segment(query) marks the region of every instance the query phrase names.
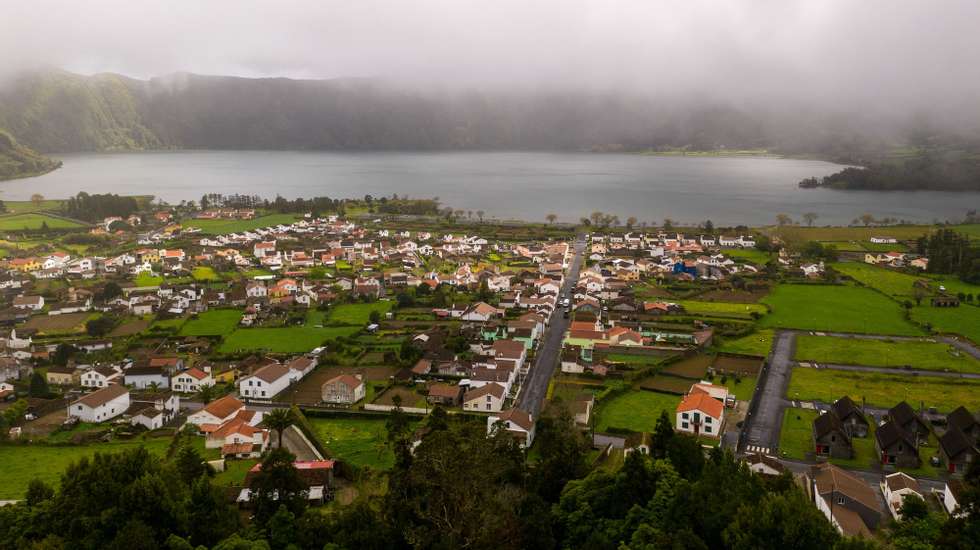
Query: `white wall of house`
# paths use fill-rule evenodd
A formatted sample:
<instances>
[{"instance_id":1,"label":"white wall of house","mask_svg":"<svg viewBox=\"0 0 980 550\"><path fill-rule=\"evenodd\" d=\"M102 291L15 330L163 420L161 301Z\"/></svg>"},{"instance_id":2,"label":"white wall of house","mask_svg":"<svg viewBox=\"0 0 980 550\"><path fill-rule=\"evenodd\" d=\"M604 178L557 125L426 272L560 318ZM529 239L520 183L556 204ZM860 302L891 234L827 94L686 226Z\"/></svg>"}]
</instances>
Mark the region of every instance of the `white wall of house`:
<instances>
[{"instance_id":1,"label":"white wall of house","mask_svg":"<svg viewBox=\"0 0 980 550\"><path fill-rule=\"evenodd\" d=\"M290 380L289 374L287 374L272 382L268 382L257 377L253 376L242 378L239 382L239 393L242 397L260 399L269 399L288 388Z\"/></svg>"},{"instance_id":2,"label":"white wall of house","mask_svg":"<svg viewBox=\"0 0 980 550\"><path fill-rule=\"evenodd\" d=\"M128 392L106 403L96 407L91 407L81 403L74 403L69 406L68 416L79 418L82 422L97 423L104 422L112 419L122 414L129 408L130 402L130 398Z\"/></svg>"},{"instance_id":3,"label":"white wall of house","mask_svg":"<svg viewBox=\"0 0 980 550\"><path fill-rule=\"evenodd\" d=\"M700 414L700 433L706 435L717 437L720 435L723 417L714 417L700 410L690 410L692 411L676 412L676 430L687 433L695 433L695 413Z\"/></svg>"}]
</instances>

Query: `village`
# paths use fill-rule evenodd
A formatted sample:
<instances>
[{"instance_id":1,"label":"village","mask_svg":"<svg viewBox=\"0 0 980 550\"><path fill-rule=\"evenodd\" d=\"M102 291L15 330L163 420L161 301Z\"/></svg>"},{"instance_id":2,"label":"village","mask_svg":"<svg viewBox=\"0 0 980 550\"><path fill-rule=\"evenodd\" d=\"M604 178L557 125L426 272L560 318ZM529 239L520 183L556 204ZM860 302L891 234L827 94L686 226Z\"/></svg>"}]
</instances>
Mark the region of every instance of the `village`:
<instances>
[{"instance_id":1,"label":"village","mask_svg":"<svg viewBox=\"0 0 980 550\"><path fill-rule=\"evenodd\" d=\"M249 506L250 484L265 453L282 445L295 455L313 502L324 503L358 490L359 472L384 472L395 460L385 441L385 421L394 411L414 419L416 445L427 433L418 423L437 410L483 421L488 436L503 430L533 455L537 420L550 408L566 408L591 442L594 468L616 468L632 452L650 453L650 438L662 419L706 448L730 448L760 475L791 474L842 535L871 535L886 517L898 518L902 495L913 493L947 513L956 514L960 477L978 454L980 396L979 287L927 273L929 257L911 251L923 227L813 231L803 227L714 231L701 228L557 227L503 231L490 224L441 222L383 216L268 212L236 207L202 208L149 205L141 211L63 230L50 246L4 248L0 396L6 439L0 457L20 465L0 499L15 500L34 475L56 481L59 471L31 469L31 463L63 463L101 449L121 449L137 444L160 451L174 437L189 436L240 506Z\"/></svg>"}]
</instances>

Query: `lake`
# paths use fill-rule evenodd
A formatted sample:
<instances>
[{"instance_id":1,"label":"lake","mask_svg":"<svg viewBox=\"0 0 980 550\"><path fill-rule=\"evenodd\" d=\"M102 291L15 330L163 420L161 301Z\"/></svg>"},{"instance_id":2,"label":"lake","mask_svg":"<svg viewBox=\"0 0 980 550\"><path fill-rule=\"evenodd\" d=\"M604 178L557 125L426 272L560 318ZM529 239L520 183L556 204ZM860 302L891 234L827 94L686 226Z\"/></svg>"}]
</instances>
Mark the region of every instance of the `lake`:
<instances>
[{"instance_id":1,"label":"lake","mask_svg":"<svg viewBox=\"0 0 980 550\"><path fill-rule=\"evenodd\" d=\"M563 221L575 221L597 210L617 215L623 222L632 215L642 222L661 222L665 217L681 222L713 221L717 225L774 223L777 213L785 213L797 220L806 212L818 213L817 225L846 224L863 213L921 222L962 218L968 209L980 207L980 193L839 191L823 189L801 190L796 185L804 177L829 175L842 167L822 161L757 157L691 157L624 154L523 152L299 152L277 151L168 151L108 154L78 154L61 156L65 167L40 177L0 183L0 200L23 200L38 192L48 198L65 198L80 192L154 195L170 202L197 200L206 192L255 194L272 199L278 194L288 198L322 196L337 198L390 195L394 193L419 198L439 197L444 205L465 210L484 210L487 218L541 220L553 212Z\"/></svg>"}]
</instances>

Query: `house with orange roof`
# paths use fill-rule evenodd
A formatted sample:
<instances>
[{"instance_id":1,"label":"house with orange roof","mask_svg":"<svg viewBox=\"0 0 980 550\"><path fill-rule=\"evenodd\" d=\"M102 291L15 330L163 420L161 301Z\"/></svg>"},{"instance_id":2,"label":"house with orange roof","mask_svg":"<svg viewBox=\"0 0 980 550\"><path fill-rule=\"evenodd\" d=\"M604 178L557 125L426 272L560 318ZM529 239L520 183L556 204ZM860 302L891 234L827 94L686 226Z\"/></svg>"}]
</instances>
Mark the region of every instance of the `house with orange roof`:
<instances>
[{"instance_id":1,"label":"house with orange roof","mask_svg":"<svg viewBox=\"0 0 980 550\"><path fill-rule=\"evenodd\" d=\"M187 419L187 423L201 426L210 425L216 427L229 420L245 408L245 404L232 395L227 395L209 403L201 410L189 415Z\"/></svg>"},{"instance_id":2,"label":"house with orange roof","mask_svg":"<svg viewBox=\"0 0 980 550\"><path fill-rule=\"evenodd\" d=\"M690 391L681 401L676 408L675 429L680 432L698 435L705 435L711 437L719 437L722 432L724 420L724 403L713 397L709 392L695 384Z\"/></svg>"},{"instance_id":3,"label":"house with orange roof","mask_svg":"<svg viewBox=\"0 0 980 550\"><path fill-rule=\"evenodd\" d=\"M270 439L268 430L257 427L263 416L255 411L242 409L232 418L206 434L205 439L205 447L209 449L220 448L222 458L254 458L259 456L268 446Z\"/></svg>"}]
</instances>

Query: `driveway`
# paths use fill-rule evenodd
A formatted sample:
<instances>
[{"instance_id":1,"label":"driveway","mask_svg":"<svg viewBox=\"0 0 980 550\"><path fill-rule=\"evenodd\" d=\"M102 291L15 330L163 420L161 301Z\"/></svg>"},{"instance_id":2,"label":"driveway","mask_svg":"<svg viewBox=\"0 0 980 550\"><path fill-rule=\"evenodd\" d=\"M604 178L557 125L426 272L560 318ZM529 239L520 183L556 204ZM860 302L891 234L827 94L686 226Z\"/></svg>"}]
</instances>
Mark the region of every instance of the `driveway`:
<instances>
[{"instance_id":1,"label":"driveway","mask_svg":"<svg viewBox=\"0 0 980 550\"><path fill-rule=\"evenodd\" d=\"M535 418L539 415L550 380L557 366L563 339L570 320L564 317L563 308L559 305L552 314L547 328L540 342L536 359L522 387L516 402L516 407L528 412ZM559 301L570 296L577 282L586 244L584 240L577 240L574 245L575 255L559 296Z\"/></svg>"}]
</instances>

